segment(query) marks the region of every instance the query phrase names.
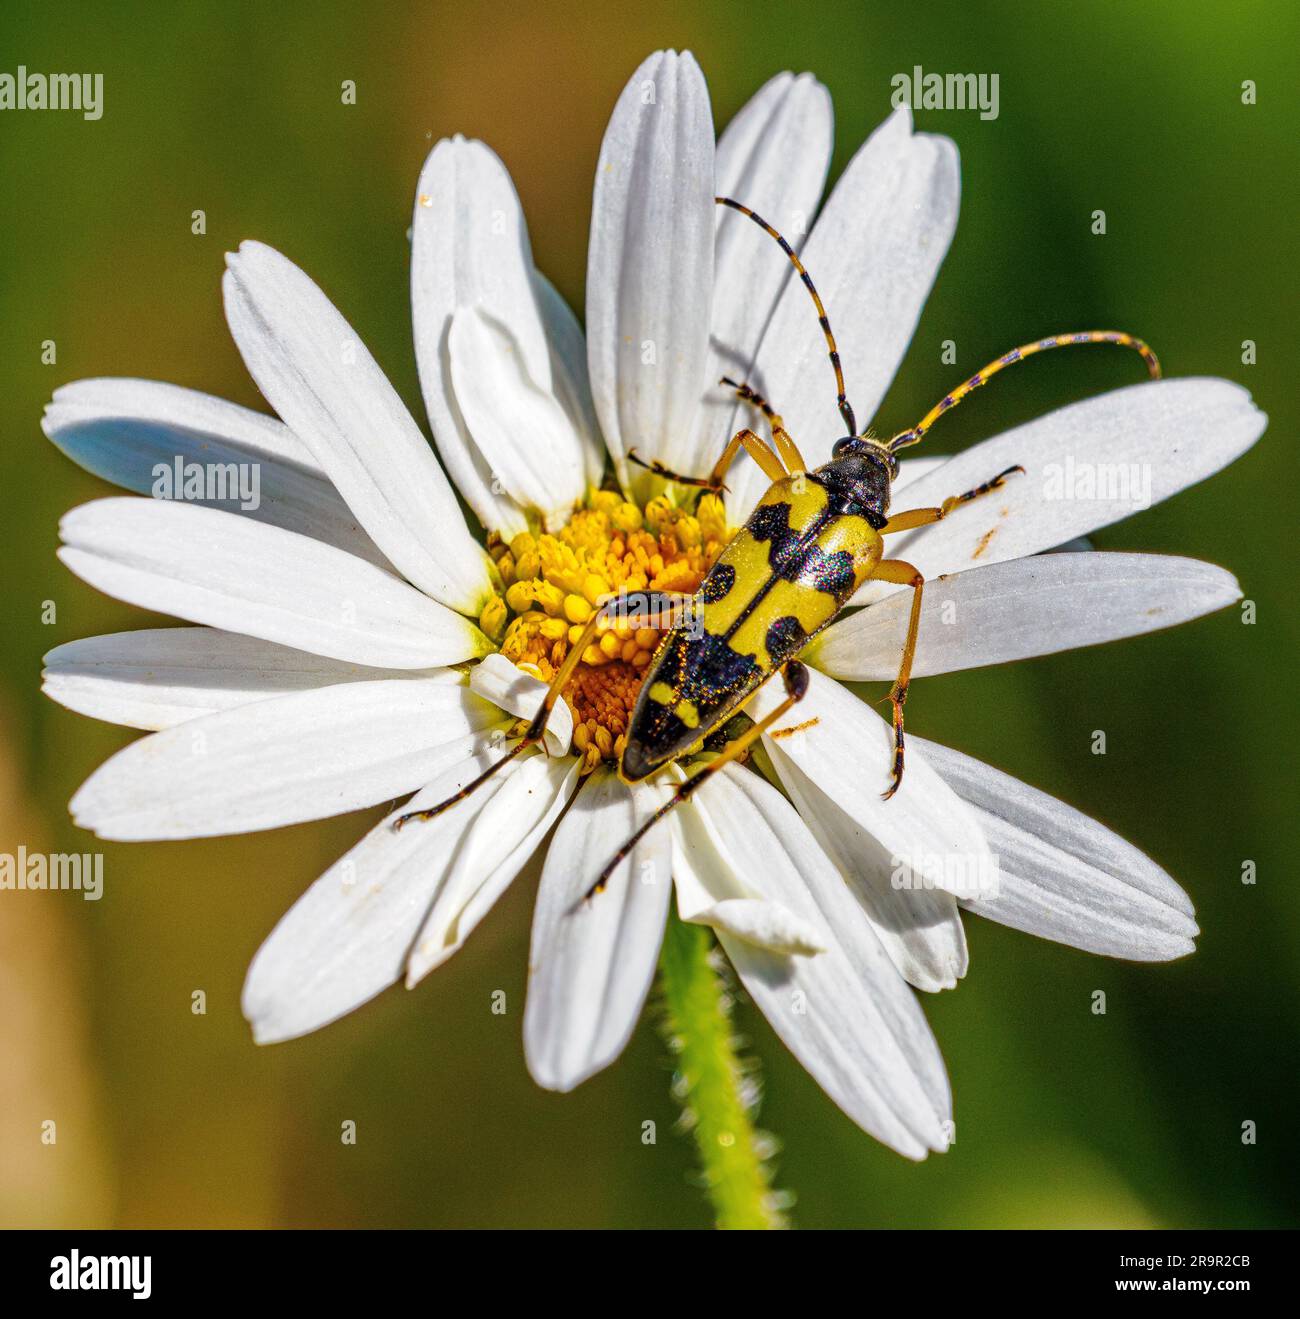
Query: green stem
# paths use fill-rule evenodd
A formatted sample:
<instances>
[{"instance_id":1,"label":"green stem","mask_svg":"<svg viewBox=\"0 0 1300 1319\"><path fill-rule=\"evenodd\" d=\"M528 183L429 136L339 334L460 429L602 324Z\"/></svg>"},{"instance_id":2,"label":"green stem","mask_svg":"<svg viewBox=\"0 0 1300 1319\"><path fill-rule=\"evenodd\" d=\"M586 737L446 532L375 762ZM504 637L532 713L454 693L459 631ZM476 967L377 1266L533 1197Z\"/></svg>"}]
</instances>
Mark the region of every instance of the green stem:
<instances>
[{"instance_id":1,"label":"green stem","mask_svg":"<svg viewBox=\"0 0 1300 1319\"><path fill-rule=\"evenodd\" d=\"M665 1010L665 1035L676 1057L675 1095L683 1105L683 1123L693 1131L702 1166L704 1182L719 1229L769 1229L787 1226L781 1212L781 1197L771 1189L769 1162L775 1143L753 1127L756 1087L751 1070L738 1060L729 1015L731 997L722 975L710 929L682 922L671 915L660 960L660 978Z\"/></svg>"}]
</instances>

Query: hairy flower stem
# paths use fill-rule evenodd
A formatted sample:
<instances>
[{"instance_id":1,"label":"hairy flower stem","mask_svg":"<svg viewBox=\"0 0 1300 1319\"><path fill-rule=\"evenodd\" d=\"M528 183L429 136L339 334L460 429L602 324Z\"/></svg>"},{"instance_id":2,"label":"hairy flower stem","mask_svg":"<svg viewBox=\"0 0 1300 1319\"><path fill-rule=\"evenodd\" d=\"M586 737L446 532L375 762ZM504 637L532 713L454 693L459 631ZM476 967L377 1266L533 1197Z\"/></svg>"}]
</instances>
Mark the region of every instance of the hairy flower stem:
<instances>
[{"instance_id":1,"label":"hairy flower stem","mask_svg":"<svg viewBox=\"0 0 1300 1319\"><path fill-rule=\"evenodd\" d=\"M721 975L710 929L678 921L675 914L670 917L660 962L660 979L665 1009L663 1030L676 1062L674 1093L683 1106L683 1124L692 1130L701 1161L705 1189L713 1206L717 1227L724 1229L768 1229L785 1227L778 1195L772 1191L768 1164L773 1142L753 1128L755 1080L737 1058L729 1013L731 996Z\"/></svg>"}]
</instances>

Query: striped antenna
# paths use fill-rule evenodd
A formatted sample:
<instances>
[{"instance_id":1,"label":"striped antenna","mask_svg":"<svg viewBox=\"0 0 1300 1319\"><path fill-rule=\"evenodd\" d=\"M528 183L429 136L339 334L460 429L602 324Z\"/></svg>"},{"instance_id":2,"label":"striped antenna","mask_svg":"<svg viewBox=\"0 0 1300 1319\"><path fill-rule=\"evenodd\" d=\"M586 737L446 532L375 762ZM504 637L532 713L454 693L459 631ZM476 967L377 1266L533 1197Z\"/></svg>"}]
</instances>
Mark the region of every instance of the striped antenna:
<instances>
[{"instance_id":1,"label":"striped antenna","mask_svg":"<svg viewBox=\"0 0 1300 1319\"><path fill-rule=\"evenodd\" d=\"M1132 348L1142 356L1153 379L1160 379L1161 367L1154 351L1143 341L1123 332L1103 330L1061 334L1017 347L987 365L947 395L915 426L896 435L889 443L890 452L895 452L918 443L941 415L950 410L994 375L1009 365L1040 352L1065 346L1095 344L1112 344Z\"/></svg>"},{"instance_id":2,"label":"striped antenna","mask_svg":"<svg viewBox=\"0 0 1300 1319\"><path fill-rule=\"evenodd\" d=\"M848 436L856 436L857 428L853 410L847 399L842 368L837 347L824 306L809 274L788 242L776 229L750 208L730 198L719 196L714 198L717 204L728 207L749 218L777 242L798 273L816 308L820 325L826 340L837 386L837 405L847 427Z\"/></svg>"}]
</instances>

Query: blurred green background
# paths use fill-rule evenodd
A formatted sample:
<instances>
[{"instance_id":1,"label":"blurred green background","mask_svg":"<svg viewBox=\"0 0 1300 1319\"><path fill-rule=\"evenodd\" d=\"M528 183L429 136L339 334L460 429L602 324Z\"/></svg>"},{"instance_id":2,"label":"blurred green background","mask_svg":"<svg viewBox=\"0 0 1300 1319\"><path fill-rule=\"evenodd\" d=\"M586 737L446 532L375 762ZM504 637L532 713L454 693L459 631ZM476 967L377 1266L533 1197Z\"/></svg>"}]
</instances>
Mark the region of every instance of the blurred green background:
<instances>
[{"instance_id":1,"label":"blurred green background","mask_svg":"<svg viewBox=\"0 0 1300 1319\"><path fill-rule=\"evenodd\" d=\"M252 236L281 248L326 287L423 421L410 343L407 225L417 171L432 142L455 131L483 138L503 156L523 197L537 262L581 309L592 171L614 97L644 54L666 45L694 50L708 78L719 128L770 74L812 69L835 97L835 174L889 108L890 76L911 69L999 74L1001 113L917 112L919 127L952 135L962 152L964 198L959 230L881 424L913 421L965 368L1042 333L1112 323L1148 337L1173 375L1216 374L1244 382L1272 421L1259 447L1217 479L1098 535L1099 547L1189 554L1231 567L1259 611L1253 627L1231 610L1180 629L1108 648L920 682L908 725L997 764L1102 819L1165 865L1191 893L1204 932L1196 955L1172 966L1133 966L1091 957L969 918L972 970L960 989L924 1002L954 1079L959 1137L954 1151L915 1168L861 1134L794 1063L748 1004L738 1018L764 1068L763 1122L783 1139L778 1184L797 1190L796 1224L814 1226L1294 1225L1300 897L1295 883L1296 367L1294 5L824 3L814 7L668 1L653 6L299 3L3 5L0 67L103 72L105 116L23 113L0 115L0 292L4 647L0 677L0 849L80 850L94 843L67 820L66 801L86 775L132 734L69 714L37 695L40 656L58 642L153 621L75 581L54 559L59 514L108 490L44 441L37 420L55 386L95 374L155 376L263 407L226 333L218 290L224 252ZM647 1019L621 1062L567 1098L542 1093L526 1076L520 1038L532 881L519 881L461 954L413 993L398 990L307 1040L258 1050L239 1015L238 993L250 955L296 895L361 833L369 816L210 842L106 847L106 897L0 893L0 1223L37 1225L687 1226L708 1224L687 1139L674 1134L665 1051ZM935 451L955 449L1058 405L1141 377L1123 354L1068 354L1008 376L939 431ZM1093 728L1109 730L1107 755L1089 753ZM44 1119L59 1121L55 1148L37 1139ZM946 338L958 342L958 368L939 364ZM641 1145L643 1120L659 1122L659 1144ZM1108 212L1106 237L1089 232L1095 208ZM338 1139L344 1119L359 1124L355 1147ZM1242 80L1257 82L1258 105L1241 104ZM508 1015L490 1013L495 989L508 992ZM1089 1011L1095 989L1107 991L1108 1015ZM1258 343L1258 365L1241 364L1245 339ZM57 341L57 364L40 363L44 339Z\"/></svg>"}]
</instances>

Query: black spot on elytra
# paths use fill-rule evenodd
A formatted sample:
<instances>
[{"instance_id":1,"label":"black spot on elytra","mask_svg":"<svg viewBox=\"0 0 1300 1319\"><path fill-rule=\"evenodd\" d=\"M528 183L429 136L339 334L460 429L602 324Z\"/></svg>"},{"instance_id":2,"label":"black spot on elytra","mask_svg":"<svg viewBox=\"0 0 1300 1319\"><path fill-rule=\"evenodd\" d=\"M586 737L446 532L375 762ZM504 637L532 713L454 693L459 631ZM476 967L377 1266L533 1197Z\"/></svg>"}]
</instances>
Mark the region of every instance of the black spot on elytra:
<instances>
[{"instance_id":1,"label":"black spot on elytra","mask_svg":"<svg viewBox=\"0 0 1300 1319\"><path fill-rule=\"evenodd\" d=\"M753 513L747 525L751 535L757 542L769 542L768 556L770 568L776 576L793 580L790 574L798 569L801 556L800 534L790 527L789 520L791 509L789 503L781 502L767 505L760 505Z\"/></svg>"},{"instance_id":2,"label":"black spot on elytra","mask_svg":"<svg viewBox=\"0 0 1300 1319\"><path fill-rule=\"evenodd\" d=\"M703 630L698 636L679 634L674 640L674 653L668 661L668 672L673 673L673 685L682 696L696 704L703 719L707 711L717 706L721 695L735 690L750 678L756 667L754 657L737 653L723 638Z\"/></svg>"},{"instance_id":3,"label":"black spot on elytra","mask_svg":"<svg viewBox=\"0 0 1300 1319\"><path fill-rule=\"evenodd\" d=\"M775 577L833 595L838 600L845 600L854 587L853 559L850 553L843 550L828 554L813 540L823 522L819 517L805 534L793 530L789 524L790 506L787 502L760 506L751 517L747 528L755 540L769 542L769 567Z\"/></svg>"},{"instance_id":4,"label":"black spot on elytra","mask_svg":"<svg viewBox=\"0 0 1300 1319\"><path fill-rule=\"evenodd\" d=\"M777 667L790 657L796 654L806 644L807 634L797 619L792 616L785 616L775 620L769 626L765 635L765 644L773 666Z\"/></svg>"},{"instance_id":5,"label":"black spot on elytra","mask_svg":"<svg viewBox=\"0 0 1300 1319\"><path fill-rule=\"evenodd\" d=\"M714 566L700 587L700 598L706 605L717 603L729 594L736 582L736 572L734 566L726 563L719 563Z\"/></svg>"},{"instance_id":6,"label":"black spot on elytra","mask_svg":"<svg viewBox=\"0 0 1300 1319\"><path fill-rule=\"evenodd\" d=\"M804 564L795 580L800 584L830 594L842 602L852 592L855 580L852 555L843 550L828 554L815 545L810 547Z\"/></svg>"},{"instance_id":7,"label":"black spot on elytra","mask_svg":"<svg viewBox=\"0 0 1300 1319\"><path fill-rule=\"evenodd\" d=\"M733 705L739 697L753 688L761 674L754 657L737 653L721 637L705 632L695 637L684 631L674 634L660 657L654 675L643 683L632 722L636 738L656 762L682 751L701 737L720 711ZM674 690L677 700L688 700L695 705L700 718L695 728L688 728L671 708L649 699L648 692L654 681L665 681Z\"/></svg>"}]
</instances>

